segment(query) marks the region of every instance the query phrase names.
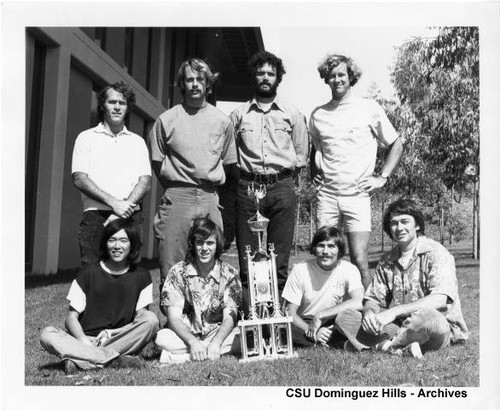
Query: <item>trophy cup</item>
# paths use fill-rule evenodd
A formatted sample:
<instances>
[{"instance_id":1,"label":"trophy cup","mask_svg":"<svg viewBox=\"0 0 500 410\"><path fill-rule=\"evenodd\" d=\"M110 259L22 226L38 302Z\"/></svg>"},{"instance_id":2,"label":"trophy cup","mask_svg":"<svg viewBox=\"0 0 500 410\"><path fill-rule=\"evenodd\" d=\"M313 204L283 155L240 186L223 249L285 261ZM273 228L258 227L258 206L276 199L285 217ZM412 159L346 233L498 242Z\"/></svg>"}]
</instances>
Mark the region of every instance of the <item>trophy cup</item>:
<instances>
[{"instance_id":1,"label":"trophy cup","mask_svg":"<svg viewBox=\"0 0 500 410\"><path fill-rule=\"evenodd\" d=\"M266 240L263 235L267 230L269 219L260 214L259 207L259 202L266 194L266 185L261 185L256 189L253 183L248 188L248 195L254 198L257 211L248 221L249 229L258 235L258 248L253 254L250 246L246 245L246 254L248 269L249 314L246 319L242 314L242 319L237 323L240 330L242 356L240 360L244 362L266 359L287 358L295 356L293 349L291 328L292 318L281 313L279 305L279 298L277 282L276 257L274 250L274 244L269 244L266 251Z\"/></svg>"}]
</instances>

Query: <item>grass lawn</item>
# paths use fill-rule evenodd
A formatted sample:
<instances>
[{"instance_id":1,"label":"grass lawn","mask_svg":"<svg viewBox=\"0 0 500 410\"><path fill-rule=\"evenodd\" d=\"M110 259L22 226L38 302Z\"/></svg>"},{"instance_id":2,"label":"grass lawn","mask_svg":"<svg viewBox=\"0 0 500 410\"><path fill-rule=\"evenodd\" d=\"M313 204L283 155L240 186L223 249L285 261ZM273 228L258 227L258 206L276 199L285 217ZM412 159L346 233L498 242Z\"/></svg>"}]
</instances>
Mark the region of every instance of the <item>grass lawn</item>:
<instances>
[{"instance_id":1,"label":"grass lawn","mask_svg":"<svg viewBox=\"0 0 500 410\"><path fill-rule=\"evenodd\" d=\"M470 331L470 339L463 345L450 347L442 351L425 353L423 360L396 357L385 354L369 352L356 353L319 347L304 349L297 349L298 357L293 359L240 363L236 357L224 357L216 362L189 363L178 365L160 366L157 360L144 361L144 369L106 369L66 376L58 358L43 351L39 343L39 333L45 326L52 325L64 328L64 320L67 308L66 295L76 272L65 272L49 277L26 279L25 300L25 382L26 386L43 385L85 385L96 386L100 385L115 386L144 385L257 386L394 386L401 385L455 387L479 387L479 263L470 257L470 242L453 245L450 249L456 259L459 288L464 316ZM147 261L143 264L150 269L153 277L156 303L152 308L158 315L162 324L166 321L157 308L159 272L154 263ZM380 255L380 248L371 248L370 253L370 268L373 270ZM308 254L301 252L292 256L292 263L309 258ZM238 267L237 257L233 252L223 258Z\"/></svg>"}]
</instances>

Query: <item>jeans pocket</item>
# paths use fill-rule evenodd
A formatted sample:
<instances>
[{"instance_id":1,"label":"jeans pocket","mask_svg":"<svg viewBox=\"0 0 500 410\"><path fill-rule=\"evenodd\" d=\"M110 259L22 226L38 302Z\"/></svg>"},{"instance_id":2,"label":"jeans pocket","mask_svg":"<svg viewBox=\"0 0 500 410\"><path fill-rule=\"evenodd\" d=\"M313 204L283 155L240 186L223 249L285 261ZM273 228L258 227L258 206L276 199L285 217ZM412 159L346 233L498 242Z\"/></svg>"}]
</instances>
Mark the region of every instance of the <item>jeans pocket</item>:
<instances>
[{"instance_id":1,"label":"jeans pocket","mask_svg":"<svg viewBox=\"0 0 500 410\"><path fill-rule=\"evenodd\" d=\"M160 199L160 204L158 210L154 216L153 221L153 229L155 237L159 240L164 240L166 235L165 229L166 225L165 221L168 215L169 209L173 206L172 202L169 197L164 195Z\"/></svg>"}]
</instances>

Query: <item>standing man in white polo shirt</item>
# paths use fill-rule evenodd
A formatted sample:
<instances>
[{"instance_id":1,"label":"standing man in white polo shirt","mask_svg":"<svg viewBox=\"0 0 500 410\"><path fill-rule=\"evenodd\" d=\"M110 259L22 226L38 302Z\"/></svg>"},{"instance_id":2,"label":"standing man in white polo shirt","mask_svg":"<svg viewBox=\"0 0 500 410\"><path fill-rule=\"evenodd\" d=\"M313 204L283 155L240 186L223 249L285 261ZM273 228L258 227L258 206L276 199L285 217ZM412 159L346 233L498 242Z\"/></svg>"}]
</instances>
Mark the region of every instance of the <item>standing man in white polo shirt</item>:
<instances>
[{"instance_id":1,"label":"standing man in white polo shirt","mask_svg":"<svg viewBox=\"0 0 500 410\"><path fill-rule=\"evenodd\" d=\"M330 225L342 225L347 236L351 261L357 266L361 274L362 282L366 290L370 282L368 266L368 250L371 226L370 192L384 186L397 165L403 151L403 144L382 108L374 101L353 96L351 90L361 76L361 71L351 58L341 55L327 55L318 68L320 76L331 89L333 100L313 110L310 120L309 130L315 151L313 161L318 170L315 181L318 185L317 221L319 227ZM374 173L378 141L389 149L385 162L378 173Z\"/></svg>"},{"instance_id":2,"label":"standing man in white polo shirt","mask_svg":"<svg viewBox=\"0 0 500 410\"><path fill-rule=\"evenodd\" d=\"M151 170L147 148L143 138L129 131L125 126L125 122L135 101L135 95L129 86L122 81L104 88L97 96L97 112L99 124L95 127L80 133L75 142L72 161L72 176L75 187L81 191L84 211L79 230L80 249L82 266L99 261L99 244L104 226L110 219L131 217L142 239L142 227L143 217L140 205L151 186Z\"/></svg>"},{"instance_id":3,"label":"standing man in white polo shirt","mask_svg":"<svg viewBox=\"0 0 500 410\"><path fill-rule=\"evenodd\" d=\"M234 143L234 128L228 116L207 101L207 96L211 91L218 75L202 60L197 58L190 58L182 63L177 74L177 85L183 92L183 101L160 115L150 132L148 142L154 172L165 191L160 200L160 205L154 221L155 234L159 242L159 254L161 282L162 285L171 267L185 258L188 247L188 234L195 218L201 216L207 216L222 229L223 225L219 204L217 189L226 179L224 167L237 162L236 151Z\"/></svg>"}]
</instances>

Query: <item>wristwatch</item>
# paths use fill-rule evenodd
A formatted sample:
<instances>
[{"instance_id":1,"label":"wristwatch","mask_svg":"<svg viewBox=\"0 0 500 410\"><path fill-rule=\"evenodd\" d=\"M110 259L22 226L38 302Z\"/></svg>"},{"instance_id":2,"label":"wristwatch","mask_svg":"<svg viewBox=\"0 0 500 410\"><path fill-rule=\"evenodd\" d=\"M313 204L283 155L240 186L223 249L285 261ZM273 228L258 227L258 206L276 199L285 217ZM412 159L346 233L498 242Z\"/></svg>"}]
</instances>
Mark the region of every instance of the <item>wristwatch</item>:
<instances>
[{"instance_id":1,"label":"wristwatch","mask_svg":"<svg viewBox=\"0 0 500 410\"><path fill-rule=\"evenodd\" d=\"M388 175L386 176L380 173L375 173L374 176L383 178L384 179L387 181L389 177Z\"/></svg>"}]
</instances>

